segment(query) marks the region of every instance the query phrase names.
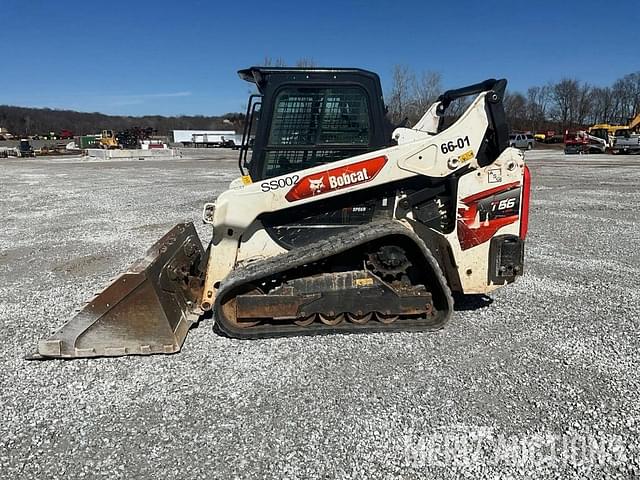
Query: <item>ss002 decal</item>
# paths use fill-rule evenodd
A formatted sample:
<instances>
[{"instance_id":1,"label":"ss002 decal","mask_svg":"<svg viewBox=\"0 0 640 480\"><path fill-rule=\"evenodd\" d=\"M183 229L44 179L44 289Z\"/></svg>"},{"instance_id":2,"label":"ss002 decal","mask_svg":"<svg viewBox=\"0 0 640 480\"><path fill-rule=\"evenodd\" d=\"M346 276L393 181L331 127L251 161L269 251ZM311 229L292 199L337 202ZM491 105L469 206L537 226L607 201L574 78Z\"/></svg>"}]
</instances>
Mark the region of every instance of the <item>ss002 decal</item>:
<instances>
[{"instance_id":1,"label":"ss002 decal","mask_svg":"<svg viewBox=\"0 0 640 480\"><path fill-rule=\"evenodd\" d=\"M267 192L273 190L277 190L288 186L292 186L296 184L299 179L299 175L295 174L290 176L270 180L260 183L262 192Z\"/></svg>"},{"instance_id":2,"label":"ss002 decal","mask_svg":"<svg viewBox=\"0 0 640 480\"><path fill-rule=\"evenodd\" d=\"M338 190L359 184L371 181L381 170L387 162L387 156L380 156L347 165L330 169L305 176L297 182L285 196L286 200L291 202Z\"/></svg>"},{"instance_id":3,"label":"ss002 decal","mask_svg":"<svg viewBox=\"0 0 640 480\"><path fill-rule=\"evenodd\" d=\"M515 182L506 185L483 191L460 200L461 204L458 209L458 236L462 251L485 242L492 238L499 228L517 221L519 217L521 191L520 182Z\"/></svg>"}]
</instances>

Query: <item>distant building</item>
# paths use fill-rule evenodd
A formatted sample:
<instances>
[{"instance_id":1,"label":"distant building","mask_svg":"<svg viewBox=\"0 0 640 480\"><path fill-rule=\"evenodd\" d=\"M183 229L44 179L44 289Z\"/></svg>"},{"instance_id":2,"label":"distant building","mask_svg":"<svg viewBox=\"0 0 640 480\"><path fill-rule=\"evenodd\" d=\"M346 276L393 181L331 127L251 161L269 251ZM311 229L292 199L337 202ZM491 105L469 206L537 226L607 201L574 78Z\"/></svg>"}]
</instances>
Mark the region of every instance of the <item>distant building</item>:
<instances>
[{"instance_id":1,"label":"distant building","mask_svg":"<svg viewBox=\"0 0 640 480\"><path fill-rule=\"evenodd\" d=\"M172 130L172 139L173 143L179 143L185 146L219 146L223 145L225 141L236 137L236 132L232 130Z\"/></svg>"}]
</instances>

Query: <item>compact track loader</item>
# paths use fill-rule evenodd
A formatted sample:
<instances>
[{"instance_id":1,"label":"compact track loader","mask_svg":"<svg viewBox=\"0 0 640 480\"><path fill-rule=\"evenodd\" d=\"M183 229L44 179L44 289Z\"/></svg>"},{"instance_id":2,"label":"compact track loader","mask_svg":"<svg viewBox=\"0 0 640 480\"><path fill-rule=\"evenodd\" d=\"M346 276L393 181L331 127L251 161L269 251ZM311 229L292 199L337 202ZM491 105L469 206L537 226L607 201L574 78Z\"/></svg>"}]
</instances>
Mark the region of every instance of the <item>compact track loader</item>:
<instances>
[{"instance_id":1,"label":"compact track loader","mask_svg":"<svg viewBox=\"0 0 640 480\"><path fill-rule=\"evenodd\" d=\"M251 338L343 332L428 331L441 328L453 314L452 292L484 294L513 281L522 274L530 179L521 151L509 147L503 104L506 80L492 80L444 93L412 128L391 128L388 123L378 75L361 69L253 67L239 72L240 77L255 84L260 93L250 97L239 164L242 175L212 203L204 205L203 219L214 231L205 251L191 222L176 226L148 250L147 254L94 298L79 313L50 338L40 341L34 358L66 358L179 352L190 326L211 310L216 331L230 337ZM476 95L465 112L446 129L447 109L456 98Z\"/></svg>"}]
</instances>

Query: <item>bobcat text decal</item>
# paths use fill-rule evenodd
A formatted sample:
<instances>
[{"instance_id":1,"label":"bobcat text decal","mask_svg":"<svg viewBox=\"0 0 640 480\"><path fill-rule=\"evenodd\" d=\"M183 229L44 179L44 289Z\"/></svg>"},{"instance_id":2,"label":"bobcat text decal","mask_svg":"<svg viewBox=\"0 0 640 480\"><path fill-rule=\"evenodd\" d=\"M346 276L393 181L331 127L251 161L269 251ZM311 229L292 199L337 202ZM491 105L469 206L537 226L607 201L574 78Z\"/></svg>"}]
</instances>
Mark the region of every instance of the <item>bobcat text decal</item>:
<instances>
[{"instance_id":1,"label":"bobcat text decal","mask_svg":"<svg viewBox=\"0 0 640 480\"><path fill-rule=\"evenodd\" d=\"M355 185L371 181L381 170L387 161L387 156L380 156L374 158L308 175L299 180L286 195L285 198L291 202L349 187Z\"/></svg>"}]
</instances>

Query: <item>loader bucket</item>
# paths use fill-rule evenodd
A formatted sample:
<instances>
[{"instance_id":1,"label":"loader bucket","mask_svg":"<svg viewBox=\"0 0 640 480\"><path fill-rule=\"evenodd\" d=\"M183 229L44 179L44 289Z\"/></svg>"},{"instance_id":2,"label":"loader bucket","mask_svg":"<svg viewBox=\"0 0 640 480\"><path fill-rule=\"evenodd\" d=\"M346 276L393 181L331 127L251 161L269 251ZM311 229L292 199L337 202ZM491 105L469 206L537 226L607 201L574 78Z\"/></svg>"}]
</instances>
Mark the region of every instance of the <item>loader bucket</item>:
<instances>
[{"instance_id":1,"label":"loader bucket","mask_svg":"<svg viewBox=\"0 0 640 480\"><path fill-rule=\"evenodd\" d=\"M162 353L174 353L180 350L189 328L199 318L198 302L204 278L205 252L192 223L177 224L147 251L144 257L138 260L84 306L78 314L50 337L39 342L37 352L27 358L33 359L136 355L144 355Z\"/></svg>"}]
</instances>

